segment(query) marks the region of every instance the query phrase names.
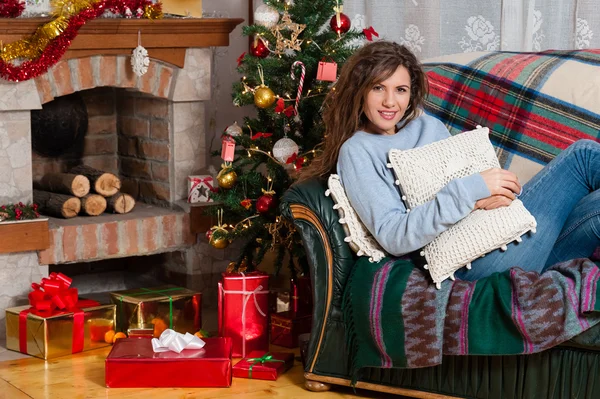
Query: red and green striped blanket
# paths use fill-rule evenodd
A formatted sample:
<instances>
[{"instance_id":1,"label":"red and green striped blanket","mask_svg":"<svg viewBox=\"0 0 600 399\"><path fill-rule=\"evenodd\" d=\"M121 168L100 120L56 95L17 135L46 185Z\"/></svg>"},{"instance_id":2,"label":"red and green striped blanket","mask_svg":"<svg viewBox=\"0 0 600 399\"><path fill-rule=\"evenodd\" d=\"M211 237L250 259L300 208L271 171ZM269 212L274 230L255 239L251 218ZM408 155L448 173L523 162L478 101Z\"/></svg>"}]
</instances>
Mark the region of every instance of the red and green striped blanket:
<instances>
[{"instance_id":1,"label":"red and green striped blanket","mask_svg":"<svg viewBox=\"0 0 600 399\"><path fill-rule=\"evenodd\" d=\"M474 282L446 280L438 291L430 282L427 273L405 260L387 258L378 263L370 263L366 257L361 257L355 265L344 294L344 312L354 373L363 367L412 368L433 366L442 362L442 355L504 355L536 353L560 344L591 328L600 323L600 269L589 259L578 259L558 264L542 274L514 268ZM600 346L600 333L594 344Z\"/></svg>"},{"instance_id":2,"label":"red and green striped blanket","mask_svg":"<svg viewBox=\"0 0 600 399\"><path fill-rule=\"evenodd\" d=\"M514 171L524 183L560 152L578 139L588 139L600 141L600 87L597 82L600 71L600 50L549 51L534 53L493 52L464 54L444 57L438 62L425 64L429 85L429 96L425 104L425 110L446 124L452 134L474 129L478 125L490 128L490 139L496 148L501 165L506 169Z\"/></svg>"}]
</instances>

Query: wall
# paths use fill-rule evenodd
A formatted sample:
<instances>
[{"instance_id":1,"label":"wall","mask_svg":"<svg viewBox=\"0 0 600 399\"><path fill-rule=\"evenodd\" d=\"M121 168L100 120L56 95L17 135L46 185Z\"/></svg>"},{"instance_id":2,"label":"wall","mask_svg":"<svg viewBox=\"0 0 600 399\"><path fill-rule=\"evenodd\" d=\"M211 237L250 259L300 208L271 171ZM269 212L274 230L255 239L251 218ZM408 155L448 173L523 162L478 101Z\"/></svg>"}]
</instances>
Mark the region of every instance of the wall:
<instances>
[{"instance_id":1,"label":"wall","mask_svg":"<svg viewBox=\"0 0 600 399\"><path fill-rule=\"evenodd\" d=\"M237 58L244 52L248 52L248 38L242 35L242 27L248 25L248 2L253 0L203 0L203 11L205 15L227 18L242 18L246 21L236 27L230 35L230 45L226 47L220 47L214 48L212 89L213 93L212 100L207 105L206 132L207 130L206 142L208 151L220 149L220 138L224 129L235 121L242 125L244 115L255 115L255 107L235 107L232 103L232 83L240 79L240 74L236 71L237 65ZM219 157L211 157L207 154L209 163L215 166L218 171L221 161ZM261 4L261 0L254 0L255 8Z\"/></svg>"}]
</instances>

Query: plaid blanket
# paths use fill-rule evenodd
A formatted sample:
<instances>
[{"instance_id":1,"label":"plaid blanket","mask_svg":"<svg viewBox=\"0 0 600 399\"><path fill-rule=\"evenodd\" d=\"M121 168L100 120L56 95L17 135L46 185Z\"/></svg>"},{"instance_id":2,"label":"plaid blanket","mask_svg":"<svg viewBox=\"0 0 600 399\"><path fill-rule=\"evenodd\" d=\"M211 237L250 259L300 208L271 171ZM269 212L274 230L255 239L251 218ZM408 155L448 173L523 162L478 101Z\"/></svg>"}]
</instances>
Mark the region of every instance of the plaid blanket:
<instances>
[{"instance_id":1,"label":"plaid blanket","mask_svg":"<svg viewBox=\"0 0 600 399\"><path fill-rule=\"evenodd\" d=\"M430 93L425 105L426 111L444 122L452 134L474 129L478 124L490 128L490 139L496 148L501 165L506 169L515 171L523 184L562 150L578 139L588 139L600 141L600 96L596 81L600 68L600 50L578 50L574 51L548 51L536 53L491 52L472 56L467 62L461 61L469 56L463 54L457 60L440 63L426 63L425 67L430 87Z\"/></svg>"},{"instance_id":2,"label":"plaid blanket","mask_svg":"<svg viewBox=\"0 0 600 399\"><path fill-rule=\"evenodd\" d=\"M427 274L407 261L387 258L378 263L370 263L366 257L361 257L353 269L344 296L344 311L348 334L347 339L353 355L352 363L354 379L361 367L412 368L432 366L442 363L442 355L497 355L528 354L543 351L570 339L600 322L600 269L588 259L578 259L556 265L541 275L514 268L474 282L446 280L439 291L430 282Z\"/></svg>"}]
</instances>

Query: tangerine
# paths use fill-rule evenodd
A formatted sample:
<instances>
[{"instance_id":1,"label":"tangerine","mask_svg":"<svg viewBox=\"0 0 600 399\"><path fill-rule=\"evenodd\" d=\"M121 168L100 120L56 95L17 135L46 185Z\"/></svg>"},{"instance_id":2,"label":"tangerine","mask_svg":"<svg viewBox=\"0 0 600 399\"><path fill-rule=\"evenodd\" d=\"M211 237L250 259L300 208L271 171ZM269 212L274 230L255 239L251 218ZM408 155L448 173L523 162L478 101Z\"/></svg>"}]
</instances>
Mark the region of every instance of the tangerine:
<instances>
[{"instance_id":1,"label":"tangerine","mask_svg":"<svg viewBox=\"0 0 600 399\"><path fill-rule=\"evenodd\" d=\"M160 336L168 327L165 321L160 318L154 318L152 321L153 326L154 324L154 329L153 334L154 338L159 338Z\"/></svg>"},{"instance_id":2,"label":"tangerine","mask_svg":"<svg viewBox=\"0 0 600 399\"><path fill-rule=\"evenodd\" d=\"M115 343L117 339L125 338L128 336L124 333L122 332L118 332L114 335L113 339L113 343Z\"/></svg>"},{"instance_id":3,"label":"tangerine","mask_svg":"<svg viewBox=\"0 0 600 399\"><path fill-rule=\"evenodd\" d=\"M115 331L111 329L106 332L104 336L104 341L107 343L113 343L115 334Z\"/></svg>"}]
</instances>

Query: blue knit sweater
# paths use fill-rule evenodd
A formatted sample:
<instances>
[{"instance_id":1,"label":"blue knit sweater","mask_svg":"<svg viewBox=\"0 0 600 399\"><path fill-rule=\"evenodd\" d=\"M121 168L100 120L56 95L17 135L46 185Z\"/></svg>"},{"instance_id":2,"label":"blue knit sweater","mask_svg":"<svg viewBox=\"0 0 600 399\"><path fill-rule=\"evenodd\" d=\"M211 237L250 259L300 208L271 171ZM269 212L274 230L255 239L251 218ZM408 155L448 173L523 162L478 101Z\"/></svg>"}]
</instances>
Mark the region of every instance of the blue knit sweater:
<instances>
[{"instance_id":1,"label":"blue knit sweater","mask_svg":"<svg viewBox=\"0 0 600 399\"><path fill-rule=\"evenodd\" d=\"M473 210L476 201L491 195L481 175L477 174L453 180L439 192L434 199L407 212L398 187L394 183L393 170L386 167L389 149L408 149L422 146L449 137L449 133L445 126L434 117L424 114L411 122L394 135L379 135L358 131L341 146L337 166L337 170L350 202L366 227L387 252L397 257L418 250L430 242L441 233L466 216Z\"/></svg>"}]
</instances>

